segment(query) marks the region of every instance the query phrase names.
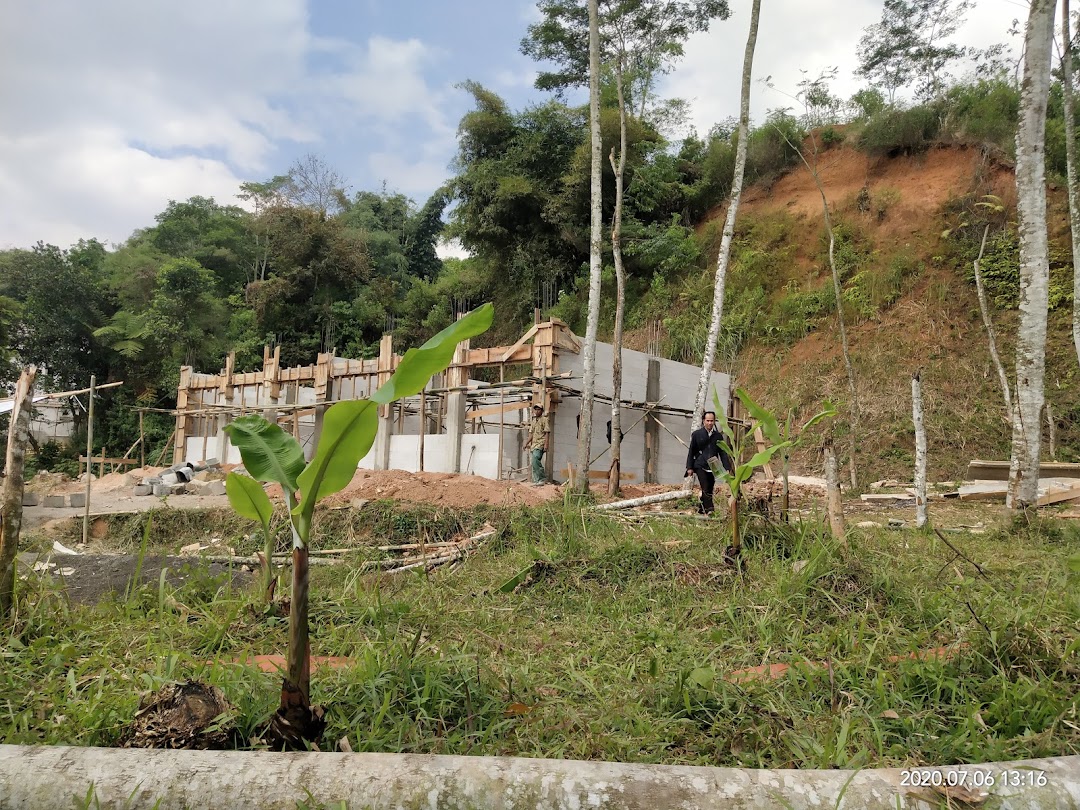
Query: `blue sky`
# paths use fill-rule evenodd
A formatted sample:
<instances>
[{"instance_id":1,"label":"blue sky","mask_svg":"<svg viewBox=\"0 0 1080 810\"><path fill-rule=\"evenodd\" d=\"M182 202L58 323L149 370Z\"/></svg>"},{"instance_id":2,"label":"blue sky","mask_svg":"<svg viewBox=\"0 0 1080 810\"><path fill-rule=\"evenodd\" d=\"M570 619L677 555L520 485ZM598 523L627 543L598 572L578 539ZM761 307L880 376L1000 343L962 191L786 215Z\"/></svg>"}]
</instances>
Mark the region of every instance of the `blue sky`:
<instances>
[{"instance_id":1,"label":"blue sky","mask_svg":"<svg viewBox=\"0 0 1080 810\"><path fill-rule=\"evenodd\" d=\"M347 180L350 191L382 188L405 193L420 203L450 175L458 122L472 100L454 85L472 78L502 95L515 110L545 97L531 87L536 65L519 53L518 43L536 14L535 3L518 0L187 0L183 4L134 0L6 0L0 12L0 248L27 247L39 240L63 246L91 236L115 245L149 224L170 200L202 195L233 203L239 183L284 173L299 156L315 153ZM754 77L772 76L775 86L793 91L803 69L815 73L831 65L839 68L835 91L846 96L858 86L851 77L860 31L880 17L882 0L764 0ZM691 123L704 133L714 122L736 114L750 0L731 0L732 17L688 41L685 59L660 87L662 94L691 100ZM1003 40L1013 17L1027 18L1024 0L979 0L958 40L981 47ZM760 120L766 109L792 104L789 98L755 81L753 115Z\"/></svg>"}]
</instances>

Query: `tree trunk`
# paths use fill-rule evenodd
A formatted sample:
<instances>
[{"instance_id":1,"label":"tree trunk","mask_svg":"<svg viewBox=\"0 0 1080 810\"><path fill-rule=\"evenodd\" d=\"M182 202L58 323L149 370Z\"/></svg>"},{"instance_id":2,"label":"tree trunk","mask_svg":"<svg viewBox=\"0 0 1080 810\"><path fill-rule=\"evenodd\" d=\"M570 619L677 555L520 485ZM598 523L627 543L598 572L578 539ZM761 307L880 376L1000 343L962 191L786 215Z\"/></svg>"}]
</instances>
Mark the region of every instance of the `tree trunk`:
<instances>
[{"instance_id":1,"label":"tree trunk","mask_svg":"<svg viewBox=\"0 0 1080 810\"><path fill-rule=\"evenodd\" d=\"M0 620L6 620L10 615L14 602L18 544L22 520L22 501L24 489L23 470L26 447L29 441L29 428L33 401L32 392L36 374L36 367L31 365L22 372L15 391L12 410L9 423L5 473L0 501Z\"/></svg>"},{"instance_id":2,"label":"tree trunk","mask_svg":"<svg viewBox=\"0 0 1080 810\"><path fill-rule=\"evenodd\" d=\"M613 394L611 414L611 462L608 481L608 494L617 497L620 490L621 453L621 418L622 356L623 327L625 303L625 272L621 250L621 228L627 141L626 106L624 94L622 60L620 56L616 66L616 83L620 120L620 150L618 162L614 158L614 150L609 158L615 174L615 204L611 237L616 279L616 307L613 340L613 363L612 372Z\"/></svg>"},{"instance_id":3,"label":"tree trunk","mask_svg":"<svg viewBox=\"0 0 1080 810\"><path fill-rule=\"evenodd\" d=\"M1063 44L1062 71L1063 100L1065 124L1068 192L1073 267L1074 271L1073 292L1072 330L1075 351L1080 363L1080 190L1077 179L1074 109L1074 98L1072 82L1072 63L1069 0L1063 0L1062 9L1062 40Z\"/></svg>"},{"instance_id":4,"label":"tree trunk","mask_svg":"<svg viewBox=\"0 0 1080 810\"><path fill-rule=\"evenodd\" d=\"M850 405L849 464L850 479L852 490L858 489L856 462L857 435L859 431L859 408L856 383L843 313L842 285L835 260L835 238L827 201L822 184L815 168L811 172L822 198L824 217L829 237L829 260L837 309L838 327L849 389Z\"/></svg>"},{"instance_id":5,"label":"tree trunk","mask_svg":"<svg viewBox=\"0 0 1080 810\"><path fill-rule=\"evenodd\" d=\"M923 528L928 523L927 502L927 444L924 424L920 372L916 371L912 376L912 397L913 419L915 438L915 460L914 483L916 507L916 528Z\"/></svg>"},{"instance_id":6,"label":"tree trunk","mask_svg":"<svg viewBox=\"0 0 1080 810\"><path fill-rule=\"evenodd\" d=\"M833 536L846 544L845 533L845 526L837 462L831 439L826 442L824 450L825 458L825 472L827 495L826 501L830 530Z\"/></svg>"},{"instance_id":7,"label":"tree trunk","mask_svg":"<svg viewBox=\"0 0 1080 810\"><path fill-rule=\"evenodd\" d=\"M996 335L993 326L986 294L981 272L981 262L984 252L989 229L989 224L984 229L979 253L977 258L974 262L974 271L977 294L984 326L987 332L991 358L999 377L1002 388L1006 410L1006 414L1012 415L1012 408L1011 387L997 348Z\"/></svg>"},{"instance_id":8,"label":"tree trunk","mask_svg":"<svg viewBox=\"0 0 1080 810\"><path fill-rule=\"evenodd\" d=\"M709 330L706 342L692 421L692 430L697 430L701 425L713 369L722 318L727 273L737 213L741 198L745 169L749 128L751 78L760 12L760 0L753 0L748 37L744 55L741 92L740 115L733 181L715 274L714 293Z\"/></svg>"},{"instance_id":9,"label":"tree trunk","mask_svg":"<svg viewBox=\"0 0 1080 810\"><path fill-rule=\"evenodd\" d=\"M1016 352L1016 405L1013 422L1013 458L1011 464L1010 505L1014 510L1036 507L1041 437L1040 419L1044 398L1045 349L1047 326L1049 272L1044 153L1046 113L1049 93L1054 0L1032 0L1025 36L1024 66L1016 144L1016 170L1018 229L1020 246L1020 314Z\"/></svg>"},{"instance_id":10,"label":"tree trunk","mask_svg":"<svg viewBox=\"0 0 1080 810\"><path fill-rule=\"evenodd\" d=\"M599 102L599 39L598 0L588 0L590 38L589 51L590 79L591 190L590 281L587 326L583 349L583 366L582 397L578 437L576 490L582 493L588 492L591 450L592 416L595 385L595 365L601 284L602 240L602 163L602 151Z\"/></svg>"}]
</instances>

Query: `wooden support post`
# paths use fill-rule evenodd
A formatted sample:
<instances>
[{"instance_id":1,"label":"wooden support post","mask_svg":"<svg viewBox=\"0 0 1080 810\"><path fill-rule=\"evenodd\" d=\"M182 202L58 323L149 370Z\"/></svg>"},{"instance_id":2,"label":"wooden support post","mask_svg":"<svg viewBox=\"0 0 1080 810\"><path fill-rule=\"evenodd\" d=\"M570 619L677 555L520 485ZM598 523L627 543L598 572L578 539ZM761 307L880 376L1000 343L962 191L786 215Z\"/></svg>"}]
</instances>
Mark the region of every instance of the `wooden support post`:
<instances>
[{"instance_id":1,"label":"wooden support post","mask_svg":"<svg viewBox=\"0 0 1080 810\"><path fill-rule=\"evenodd\" d=\"M378 409L378 420L377 431L373 449L375 453L373 467L377 470L384 470L389 468L390 453L390 438L392 431L392 415L389 405L381 405ZM377 368L377 381L379 386L383 385L392 375L394 366L393 339L391 335L384 335L380 342L380 350Z\"/></svg>"},{"instance_id":2,"label":"wooden support post","mask_svg":"<svg viewBox=\"0 0 1080 810\"><path fill-rule=\"evenodd\" d=\"M505 418L505 389L503 386L505 374L505 364L500 363L499 368L499 378L500 386L499 397L500 417L497 452L498 463L497 470L497 480L501 480L503 476L503 456L504 440Z\"/></svg>"},{"instance_id":3,"label":"wooden support post","mask_svg":"<svg viewBox=\"0 0 1080 810\"><path fill-rule=\"evenodd\" d=\"M331 376L333 357L332 353L320 353L317 358L317 364L315 370L315 417L312 441L312 454L317 447L321 438L324 417L327 407L326 403L333 399L333 385Z\"/></svg>"},{"instance_id":4,"label":"wooden support post","mask_svg":"<svg viewBox=\"0 0 1080 810\"><path fill-rule=\"evenodd\" d=\"M22 371L14 393L13 408L10 418L6 454L5 476L2 480L0 503L0 620L6 619L11 613L14 602L18 545L22 522L22 503L24 488L23 470L26 448L29 444L29 430L33 399L32 392L36 374L36 367L32 365Z\"/></svg>"},{"instance_id":5,"label":"wooden support post","mask_svg":"<svg viewBox=\"0 0 1080 810\"><path fill-rule=\"evenodd\" d=\"M139 431L140 453L140 468L145 468L146 464L145 439L144 426L144 412L140 410L139 413Z\"/></svg>"},{"instance_id":6,"label":"wooden support post","mask_svg":"<svg viewBox=\"0 0 1080 810\"><path fill-rule=\"evenodd\" d=\"M427 418L426 395L425 391L421 389L420 396L420 422L418 438L419 458L418 470L422 472L424 468L425 436L427 432Z\"/></svg>"},{"instance_id":7,"label":"wooden support post","mask_svg":"<svg viewBox=\"0 0 1080 810\"><path fill-rule=\"evenodd\" d=\"M177 463L178 459L183 459L186 454L186 444L189 421L187 413L189 392L193 371L192 366L181 366L177 397L177 416L173 450L173 463Z\"/></svg>"},{"instance_id":8,"label":"wooden support post","mask_svg":"<svg viewBox=\"0 0 1080 810\"><path fill-rule=\"evenodd\" d=\"M447 395L446 432L449 446L449 467L452 472L461 472L461 440L465 429L466 391L469 375L469 367L464 364L469 347L469 340L460 342L455 351L452 364L447 371L447 388L451 389Z\"/></svg>"},{"instance_id":9,"label":"wooden support post","mask_svg":"<svg viewBox=\"0 0 1080 810\"><path fill-rule=\"evenodd\" d=\"M657 483L657 474L659 459L660 435L660 426L654 412L651 408L646 413L645 419L644 442L644 482L649 483ZM660 360L653 358L648 359L646 387L646 401L647 407L656 405L660 398Z\"/></svg>"}]
</instances>

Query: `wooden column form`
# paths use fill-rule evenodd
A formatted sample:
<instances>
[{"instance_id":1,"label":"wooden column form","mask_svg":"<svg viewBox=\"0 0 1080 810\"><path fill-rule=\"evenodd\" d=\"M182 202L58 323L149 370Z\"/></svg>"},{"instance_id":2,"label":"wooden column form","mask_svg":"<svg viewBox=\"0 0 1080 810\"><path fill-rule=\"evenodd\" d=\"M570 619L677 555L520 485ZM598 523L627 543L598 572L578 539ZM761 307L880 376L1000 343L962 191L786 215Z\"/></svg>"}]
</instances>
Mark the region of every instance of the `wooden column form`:
<instances>
[{"instance_id":1,"label":"wooden column form","mask_svg":"<svg viewBox=\"0 0 1080 810\"><path fill-rule=\"evenodd\" d=\"M538 325L533 345L533 353L534 375L540 379L538 404L541 404L548 419L549 430L547 448L544 456L545 474L548 481L553 481L555 441L555 410L557 406L556 394L547 385L548 377L558 373L558 359L555 349L557 339L556 330L562 325L551 322Z\"/></svg>"},{"instance_id":2,"label":"wooden column form","mask_svg":"<svg viewBox=\"0 0 1080 810\"><path fill-rule=\"evenodd\" d=\"M659 458L660 436L660 426L654 411L650 408L660 400L660 360L649 357L647 370L646 393L646 406L651 409L646 412L644 436L644 474L643 479L645 483L657 483Z\"/></svg>"},{"instance_id":3,"label":"wooden column form","mask_svg":"<svg viewBox=\"0 0 1080 810\"><path fill-rule=\"evenodd\" d=\"M445 424L449 447L449 467L452 472L460 472L461 460L461 442L465 427L466 391L469 375L469 367L465 364L465 356L469 348L469 341L461 341L456 348L452 364L446 374L448 392L446 397L447 405Z\"/></svg>"},{"instance_id":4,"label":"wooden column form","mask_svg":"<svg viewBox=\"0 0 1080 810\"><path fill-rule=\"evenodd\" d=\"M422 472L424 467L425 436L427 432L427 411L426 394L424 390L421 390L420 395L420 405L419 403L420 416L418 446L418 453L419 457L418 464L418 470Z\"/></svg>"},{"instance_id":5,"label":"wooden column form","mask_svg":"<svg viewBox=\"0 0 1080 810\"><path fill-rule=\"evenodd\" d=\"M333 400L333 390L331 376L333 357L333 353L320 353L317 358L317 363L315 369L315 418L312 445L312 455L319 443L323 427L323 421L328 402Z\"/></svg>"},{"instance_id":6,"label":"wooden column form","mask_svg":"<svg viewBox=\"0 0 1080 810\"><path fill-rule=\"evenodd\" d=\"M389 468L390 450L390 438L392 431L392 417L390 405L383 405L378 407L378 421L376 437L373 447L374 455L374 469L384 470ZM379 387L389 379L393 372L394 361L392 335L384 335L380 342L380 350L377 370Z\"/></svg>"},{"instance_id":7,"label":"wooden column form","mask_svg":"<svg viewBox=\"0 0 1080 810\"><path fill-rule=\"evenodd\" d=\"M177 463L186 456L186 443L189 421L187 414L189 393L193 371L192 366L181 366L177 397L177 416L173 455L173 464Z\"/></svg>"},{"instance_id":8,"label":"wooden column form","mask_svg":"<svg viewBox=\"0 0 1080 810\"><path fill-rule=\"evenodd\" d=\"M500 363L499 368L499 380L500 384L499 397L500 418L498 439L497 456L498 460L497 475L497 480L503 479L503 455L504 441L505 419L505 389L502 384L505 382L505 364Z\"/></svg>"}]
</instances>

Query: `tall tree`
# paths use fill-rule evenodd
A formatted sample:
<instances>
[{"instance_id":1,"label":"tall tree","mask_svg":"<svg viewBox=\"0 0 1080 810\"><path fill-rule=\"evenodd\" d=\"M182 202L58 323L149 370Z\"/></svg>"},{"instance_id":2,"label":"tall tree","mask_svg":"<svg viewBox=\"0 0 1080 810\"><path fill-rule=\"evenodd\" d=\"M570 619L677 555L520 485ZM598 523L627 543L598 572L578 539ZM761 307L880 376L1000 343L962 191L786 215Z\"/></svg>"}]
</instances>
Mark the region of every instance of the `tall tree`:
<instances>
[{"instance_id":1,"label":"tall tree","mask_svg":"<svg viewBox=\"0 0 1080 810\"><path fill-rule=\"evenodd\" d=\"M1074 95L1072 77L1073 57L1070 28L1070 0L1062 0L1062 41L1063 45L1061 67L1066 144L1067 177L1073 268L1073 297L1072 330L1075 351L1080 363L1080 188L1077 177L1074 108Z\"/></svg>"},{"instance_id":2,"label":"tall tree","mask_svg":"<svg viewBox=\"0 0 1080 810\"><path fill-rule=\"evenodd\" d=\"M966 55L967 49L946 41L964 21L965 14L973 5L973 0L885 0L881 21L866 28L857 48L859 65L855 73L887 91L891 105L894 101L896 92L917 80L916 94L925 101L938 96L943 91L946 65Z\"/></svg>"},{"instance_id":3,"label":"tall tree","mask_svg":"<svg viewBox=\"0 0 1080 810\"><path fill-rule=\"evenodd\" d=\"M644 116L655 75L669 71L673 63L683 52L683 42L691 33L707 30L713 18L726 18L729 12L726 0L694 0L690 2L674 2L670 0L604 0L597 8L601 59L613 73L619 117L619 137L618 158L613 147L609 158L615 179L615 201L611 233L612 253L616 279L616 305L613 338L611 441L608 491L613 495L618 492L621 461L621 430L622 346L626 281L622 244L625 179L628 147L627 122L632 113L630 93L635 90L639 93L640 118ZM559 71L541 73L536 81L537 88L561 91L567 87L584 84L591 74L585 70L587 52L584 48L586 20L579 3L568 0L541 0L539 7L544 19L529 27L529 35L522 42L522 51L539 60L550 60L558 65Z\"/></svg>"},{"instance_id":4,"label":"tall tree","mask_svg":"<svg viewBox=\"0 0 1080 810\"><path fill-rule=\"evenodd\" d=\"M1044 152L1045 129L1051 70L1051 50L1056 0L1031 0L1025 36L1023 80L1021 86L1020 115L1016 138L1016 169L1018 230L1020 246L1020 272L1019 321L1016 348L1016 394L1012 419L1012 454L1010 466L1010 506L1015 509L1036 507L1041 443L1041 414L1044 402L1044 378L1048 304L1049 269Z\"/></svg>"},{"instance_id":5,"label":"tall tree","mask_svg":"<svg viewBox=\"0 0 1080 810\"><path fill-rule=\"evenodd\" d=\"M600 121L600 49L598 0L588 0L589 28L589 114L591 157L590 198L590 276L587 327L584 345L582 396L578 440L576 489L583 493L588 492L591 446L592 416L595 388L595 363L601 288L602 256L602 151Z\"/></svg>"},{"instance_id":6,"label":"tall tree","mask_svg":"<svg viewBox=\"0 0 1080 810\"><path fill-rule=\"evenodd\" d=\"M750 26L744 56L741 90L740 109L734 174L715 275L713 304L695 402L692 426L695 430L700 426L713 369L722 316L727 273L737 214L741 198L749 136L749 119L751 79L760 12L760 0L754 0L751 12Z\"/></svg>"}]
</instances>

